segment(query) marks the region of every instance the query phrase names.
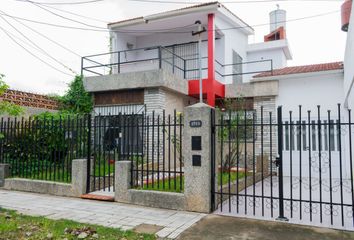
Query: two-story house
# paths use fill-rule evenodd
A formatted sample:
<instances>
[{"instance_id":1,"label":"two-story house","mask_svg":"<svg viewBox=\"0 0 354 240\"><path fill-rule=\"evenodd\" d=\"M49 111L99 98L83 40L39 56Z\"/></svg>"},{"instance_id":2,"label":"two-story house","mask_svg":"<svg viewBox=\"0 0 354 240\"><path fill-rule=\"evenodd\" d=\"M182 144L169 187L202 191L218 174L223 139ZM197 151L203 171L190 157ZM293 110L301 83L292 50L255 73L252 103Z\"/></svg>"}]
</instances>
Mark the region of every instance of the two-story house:
<instances>
[{"instance_id":1,"label":"two-story house","mask_svg":"<svg viewBox=\"0 0 354 240\"><path fill-rule=\"evenodd\" d=\"M270 34L265 37L265 42L253 44L248 43L249 36L254 34L254 29L219 2L213 2L147 16L112 23L108 25L111 35L111 44L112 52L104 54L83 57L83 71L86 89L93 94L95 101L95 113L100 114L114 114L119 112L129 114L143 111L148 114L154 111L159 114L164 110L168 113L172 113L174 109L181 112L184 107L199 101L198 40L200 35L194 34L198 29L198 20L203 27L201 52L202 62L202 77L203 81L202 90L204 101L210 105L223 107L223 99L244 97L245 106L252 109L255 104L259 104L270 99L262 97L276 96L278 84L272 81L260 83L255 87L250 83L252 76L258 73L272 73L273 69L286 67L288 62L292 57L286 37L285 11L279 9L270 13ZM274 98L271 102L275 105Z\"/></svg>"}]
</instances>

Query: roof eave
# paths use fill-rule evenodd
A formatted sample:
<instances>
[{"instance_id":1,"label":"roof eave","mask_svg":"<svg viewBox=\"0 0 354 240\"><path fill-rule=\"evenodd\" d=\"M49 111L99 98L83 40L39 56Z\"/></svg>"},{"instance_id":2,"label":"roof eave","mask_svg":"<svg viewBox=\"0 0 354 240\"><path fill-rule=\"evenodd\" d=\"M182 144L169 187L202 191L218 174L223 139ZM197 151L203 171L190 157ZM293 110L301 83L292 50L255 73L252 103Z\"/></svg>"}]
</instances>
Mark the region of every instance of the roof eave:
<instances>
[{"instance_id":1,"label":"roof eave","mask_svg":"<svg viewBox=\"0 0 354 240\"><path fill-rule=\"evenodd\" d=\"M249 81L253 82L257 82L273 80L293 79L296 78L304 78L316 76L327 75L340 74L344 74L344 69L337 69L333 70L320 71L312 72L299 73L289 74L277 75L262 77L254 77Z\"/></svg>"},{"instance_id":2,"label":"roof eave","mask_svg":"<svg viewBox=\"0 0 354 240\"><path fill-rule=\"evenodd\" d=\"M187 14L194 13L210 11L211 12L216 12L221 6L221 4L217 2L208 5L195 7L196 8L188 8L181 10L174 10L166 12L149 15L142 17L136 18L129 20L113 23L109 23L108 26L109 29L119 28L138 24L150 22L162 19L170 18Z\"/></svg>"},{"instance_id":3,"label":"roof eave","mask_svg":"<svg viewBox=\"0 0 354 240\"><path fill-rule=\"evenodd\" d=\"M239 29L245 33L245 34L249 35L253 35L254 33L255 32L253 28L246 23L241 19L234 14L228 9L223 5L221 5L222 7L217 10L220 12L229 19L236 25L242 27Z\"/></svg>"}]
</instances>

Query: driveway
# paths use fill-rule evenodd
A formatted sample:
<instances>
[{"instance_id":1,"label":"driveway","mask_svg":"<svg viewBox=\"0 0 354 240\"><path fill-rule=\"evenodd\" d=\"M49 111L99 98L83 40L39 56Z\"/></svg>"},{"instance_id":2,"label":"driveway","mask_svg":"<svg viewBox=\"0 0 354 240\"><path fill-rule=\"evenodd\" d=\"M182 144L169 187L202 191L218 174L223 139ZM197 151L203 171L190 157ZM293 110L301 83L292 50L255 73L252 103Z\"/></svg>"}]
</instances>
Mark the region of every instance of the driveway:
<instances>
[{"instance_id":1,"label":"driveway","mask_svg":"<svg viewBox=\"0 0 354 240\"><path fill-rule=\"evenodd\" d=\"M304 226L286 223L255 220L248 219L215 215L208 215L180 235L179 240L201 240L199 239L208 240L222 239L235 240L350 240L354 240L354 232L348 232L330 229Z\"/></svg>"}]
</instances>

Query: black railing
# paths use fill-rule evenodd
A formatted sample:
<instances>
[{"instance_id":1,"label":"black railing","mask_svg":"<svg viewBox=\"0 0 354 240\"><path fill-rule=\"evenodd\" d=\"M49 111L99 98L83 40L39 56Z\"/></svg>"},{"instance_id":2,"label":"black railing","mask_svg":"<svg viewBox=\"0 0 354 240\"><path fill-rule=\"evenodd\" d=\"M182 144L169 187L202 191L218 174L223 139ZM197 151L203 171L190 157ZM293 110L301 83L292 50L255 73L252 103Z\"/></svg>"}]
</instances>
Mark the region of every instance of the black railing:
<instances>
[{"instance_id":1,"label":"black railing","mask_svg":"<svg viewBox=\"0 0 354 240\"><path fill-rule=\"evenodd\" d=\"M165 69L178 76L184 78L185 66L185 60L168 49L157 45L156 47L140 48L128 50L105 53L82 57L82 67L81 74L106 75L117 73L135 72L148 70Z\"/></svg>"},{"instance_id":2,"label":"black railing","mask_svg":"<svg viewBox=\"0 0 354 240\"><path fill-rule=\"evenodd\" d=\"M199 78L198 56L195 54L185 54L181 57L169 49L161 46L157 46L155 47L142 48L113 52L86 56L82 58L82 69L81 73L87 75L106 75L130 72L135 72L159 69L163 69L179 77L180 78L190 80ZM248 75L267 72L272 73L273 71L273 60L269 59L265 60L253 61L239 63L225 64L218 60L215 60L215 69L216 79L222 82L225 78L235 76ZM207 78L208 62L208 57L202 57L202 76ZM252 71L245 69L245 66L250 69L254 64L255 66Z\"/></svg>"},{"instance_id":3,"label":"black railing","mask_svg":"<svg viewBox=\"0 0 354 240\"><path fill-rule=\"evenodd\" d=\"M352 114L350 110L345 110L344 114L339 104L337 109L330 111L324 111L318 106L314 110L305 112L301 106L296 111L284 113L281 106L277 112L264 110L263 107L254 111L240 111L223 113L215 124L215 140L220 148L216 151L215 170L213 177L215 187L214 194L215 207L217 211L252 216L294 221L308 224L312 222L330 227L353 229L354 221L354 193L353 170L353 129Z\"/></svg>"},{"instance_id":4,"label":"black railing","mask_svg":"<svg viewBox=\"0 0 354 240\"><path fill-rule=\"evenodd\" d=\"M89 116L65 116L63 117L39 117L27 119L19 119L15 118L1 119L0 128L1 137L0 142L0 163L10 164L12 177L35 179L62 182L71 182L71 175L72 159L87 158L88 152L88 145Z\"/></svg>"}]
</instances>

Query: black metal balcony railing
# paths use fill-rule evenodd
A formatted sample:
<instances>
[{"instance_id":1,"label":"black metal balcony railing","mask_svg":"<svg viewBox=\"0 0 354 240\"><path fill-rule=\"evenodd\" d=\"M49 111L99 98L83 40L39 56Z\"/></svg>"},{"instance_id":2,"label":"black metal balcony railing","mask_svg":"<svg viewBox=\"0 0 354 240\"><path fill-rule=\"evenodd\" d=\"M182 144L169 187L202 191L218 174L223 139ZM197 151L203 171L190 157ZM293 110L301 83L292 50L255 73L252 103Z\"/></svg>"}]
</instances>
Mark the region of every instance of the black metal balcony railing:
<instances>
[{"instance_id":1,"label":"black metal balcony railing","mask_svg":"<svg viewBox=\"0 0 354 240\"><path fill-rule=\"evenodd\" d=\"M133 72L145 71L150 70L163 69L177 76L182 79L199 79L198 56L195 54L180 56L165 47L159 46L155 47L141 48L128 50L105 53L87 56L83 57L81 62L82 66L81 70L81 74L86 76L95 75L106 75ZM215 69L216 79L220 81L227 77L268 72L273 72L273 61L270 59L264 60L238 63L224 64L217 60L215 60ZM202 57L202 77L206 79L208 68L208 57ZM251 68L252 64L257 64L257 67ZM256 69L258 70L244 71L248 69ZM242 68L237 67L238 65L242 65Z\"/></svg>"}]
</instances>

